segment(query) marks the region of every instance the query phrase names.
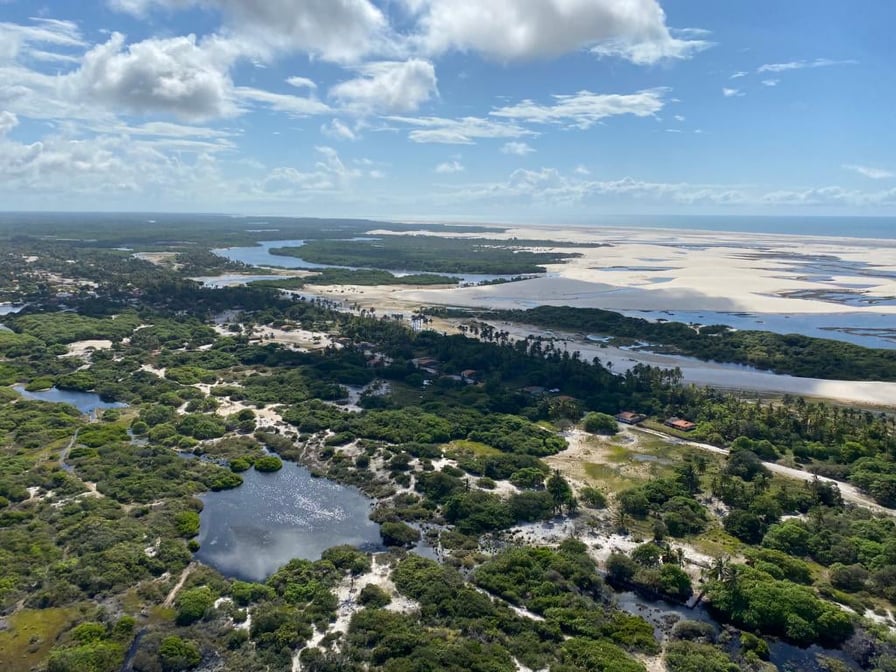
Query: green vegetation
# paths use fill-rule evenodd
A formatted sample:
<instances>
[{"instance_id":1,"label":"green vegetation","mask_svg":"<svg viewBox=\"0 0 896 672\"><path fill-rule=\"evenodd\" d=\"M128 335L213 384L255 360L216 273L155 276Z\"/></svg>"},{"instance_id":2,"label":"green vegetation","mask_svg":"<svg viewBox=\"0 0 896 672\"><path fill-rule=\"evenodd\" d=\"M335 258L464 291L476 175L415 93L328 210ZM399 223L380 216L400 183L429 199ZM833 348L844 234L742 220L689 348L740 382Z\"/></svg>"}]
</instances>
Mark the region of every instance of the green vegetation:
<instances>
[{"instance_id":1,"label":"green vegetation","mask_svg":"<svg viewBox=\"0 0 896 672\"><path fill-rule=\"evenodd\" d=\"M272 472L279 471L283 465L282 461L277 456L264 456L255 460L254 467L257 471L264 472Z\"/></svg>"},{"instance_id":2,"label":"green vegetation","mask_svg":"<svg viewBox=\"0 0 896 672\"><path fill-rule=\"evenodd\" d=\"M293 654L319 632L319 647L302 652L303 669L385 672L424 669L512 671L519 665L547 670L643 670L645 658L663 655L670 670L760 670L769 652L756 635L842 647L843 655L864 669L890 670L896 648L883 629L864 624L858 614L891 609L896 599L895 521L844 504L837 488L824 481L795 483L772 477L761 461L785 460L858 485L883 502L894 501L896 443L893 417L787 397L769 402L683 386L679 374L639 366L621 377L537 338L512 342L502 331L477 325L481 340L408 330L396 320L331 312L318 302L289 300L270 287L203 290L172 266L159 267L89 244L29 240L27 236L10 242L0 272L17 274L32 306L7 322L17 333L0 332L0 381L94 392L130 405L89 419L70 406L25 400L10 388L0 388L0 609L8 629L0 631L0 650L20 669L119 669L132 643L134 671L161 672L211 665L234 670L291 670ZM317 562L293 560L261 584L232 580L191 560L199 529L200 493L241 485L240 471L281 468L283 459L300 460L319 475L357 486L376 500L371 514L394 551L371 557L348 547L329 548ZM587 547L570 539L553 548L519 547L521 537L505 531L519 523L549 521L558 515L585 531L593 525L641 540L631 553L611 555L605 567L610 585L682 603L703 591L726 632L680 624L662 651L650 623L617 610ZM628 429L616 439L591 439L582 472L567 471L561 430L616 431L612 415L625 407L661 417L678 415L698 422L693 437L733 449L728 460L663 443ZM252 336L252 327L317 330L339 337L341 347L301 353ZM39 274L53 273L93 284L65 300L66 312ZM681 557L689 546L725 549L743 564L720 558L701 571ZM386 611L395 596L361 578L373 568L420 610ZM344 635L332 631L339 587L359 605ZM68 342L107 337L112 349L68 357ZM445 561L441 565L404 552L423 535ZM179 249L175 258L192 270L217 264L208 254ZM474 368L482 384L465 385L448 376ZM357 387L369 386L352 412L339 407ZM246 233L227 226L215 240L243 241ZM438 362L433 375L415 366L423 356ZM118 236L98 218L99 240ZM650 455L663 463L636 464L633 454ZM384 356L384 365L368 366L370 350ZM26 265L19 258L32 252L41 259Z\"/></svg>"},{"instance_id":3,"label":"green vegetation","mask_svg":"<svg viewBox=\"0 0 896 672\"><path fill-rule=\"evenodd\" d=\"M585 431L595 434L612 435L618 433L618 426L617 422L613 416L603 413L593 412L587 414L583 420L582 425Z\"/></svg>"},{"instance_id":4,"label":"green vegetation","mask_svg":"<svg viewBox=\"0 0 896 672\"><path fill-rule=\"evenodd\" d=\"M770 332L732 330L719 325L700 329L679 322L653 322L599 309L541 306L528 310L478 312L472 313L480 317L590 334L605 335L631 342L647 342L652 349L695 357L703 360L743 364L781 374L815 378L853 380L896 380L896 350L868 348L840 341L816 338L794 334L783 335Z\"/></svg>"},{"instance_id":5,"label":"green vegetation","mask_svg":"<svg viewBox=\"0 0 896 672\"><path fill-rule=\"evenodd\" d=\"M450 238L423 235L407 236L388 235L374 240L313 240L298 248L274 248L271 253L299 257L308 262L379 269L401 269L434 273L466 273L518 275L546 272L542 264L559 263L573 255L566 253L534 252L527 249L544 241L506 241L494 239Z\"/></svg>"}]
</instances>

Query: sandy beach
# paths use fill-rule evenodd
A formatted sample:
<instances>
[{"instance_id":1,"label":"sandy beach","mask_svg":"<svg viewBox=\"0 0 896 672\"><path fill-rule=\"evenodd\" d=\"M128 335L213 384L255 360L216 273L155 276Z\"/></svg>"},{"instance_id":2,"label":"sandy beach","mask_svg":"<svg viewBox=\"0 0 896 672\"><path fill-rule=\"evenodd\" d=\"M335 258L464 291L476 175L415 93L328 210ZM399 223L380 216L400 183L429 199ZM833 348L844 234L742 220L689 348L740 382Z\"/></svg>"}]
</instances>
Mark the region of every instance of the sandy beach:
<instances>
[{"instance_id":1,"label":"sandy beach","mask_svg":"<svg viewBox=\"0 0 896 672\"><path fill-rule=\"evenodd\" d=\"M623 310L655 311L668 310L767 313L825 313L872 312L896 315L896 241L648 229L515 228L494 236L502 239L523 238L557 241L550 249L582 254L564 264L549 265L546 277L508 284L454 289L421 289L404 291L403 297L411 303L510 308L528 308L545 304ZM563 243L603 243L609 247L587 248L563 247Z\"/></svg>"}]
</instances>

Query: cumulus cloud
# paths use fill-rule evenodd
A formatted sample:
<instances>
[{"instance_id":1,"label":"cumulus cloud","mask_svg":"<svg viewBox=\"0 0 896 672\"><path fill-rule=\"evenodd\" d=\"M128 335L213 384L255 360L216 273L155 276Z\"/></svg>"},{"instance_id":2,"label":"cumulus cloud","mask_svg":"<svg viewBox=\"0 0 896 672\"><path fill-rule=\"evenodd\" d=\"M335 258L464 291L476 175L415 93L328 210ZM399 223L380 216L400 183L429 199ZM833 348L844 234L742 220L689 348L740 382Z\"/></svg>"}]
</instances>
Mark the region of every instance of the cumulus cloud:
<instances>
[{"instance_id":1,"label":"cumulus cloud","mask_svg":"<svg viewBox=\"0 0 896 672\"><path fill-rule=\"evenodd\" d=\"M722 90L722 95L725 97L740 97L745 95L745 93L739 89L723 87Z\"/></svg>"},{"instance_id":2,"label":"cumulus cloud","mask_svg":"<svg viewBox=\"0 0 896 672\"><path fill-rule=\"evenodd\" d=\"M656 88L626 95L614 94L596 94L585 90L569 95L554 95L555 103L551 105L542 105L529 100L525 100L517 104L496 109L490 113L494 116L533 123L565 125L585 129L607 117L630 114L639 117L653 116L664 107L663 97L665 89Z\"/></svg>"},{"instance_id":3,"label":"cumulus cloud","mask_svg":"<svg viewBox=\"0 0 896 672\"><path fill-rule=\"evenodd\" d=\"M859 62L851 59L843 60L836 60L824 58L819 58L810 61L804 60L768 64L764 64L757 69L758 74L767 72L778 73L793 70L812 68L827 67L841 65L855 65Z\"/></svg>"},{"instance_id":4,"label":"cumulus cloud","mask_svg":"<svg viewBox=\"0 0 896 672\"><path fill-rule=\"evenodd\" d=\"M169 10L182 9L193 6L220 11L229 30L254 44L261 51L271 48L278 50L309 52L327 60L342 62L352 62L369 53L383 40L389 24L382 12L369 0L216 0L109 0L113 7L142 17L154 7L162 7Z\"/></svg>"},{"instance_id":5,"label":"cumulus cloud","mask_svg":"<svg viewBox=\"0 0 896 672\"><path fill-rule=\"evenodd\" d=\"M67 83L76 90L75 95L87 100L101 102L115 111L125 110L133 113L164 112L188 119L202 119L233 116L239 111L232 98L232 83L228 70L235 56L223 43L214 40L200 44L194 35L164 39L151 39L126 46L124 35L114 33L106 43L93 48L85 55L80 69L66 77Z\"/></svg>"},{"instance_id":6,"label":"cumulus cloud","mask_svg":"<svg viewBox=\"0 0 896 672\"><path fill-rule=\"evenodd\" d=\"M501 149L501 153L512 155L523 156L536 151L531 146L524 142L508 142L503 145Z\"/></svg>"},{"instance_id":7,"label":"cumulus cloud","mask_svg":"<svg viewBox=\"0 0 896 672\"><path fill-rule=\"evenodd\" d=\"M703 31L685 31L675 34L666 24L666 16L656 0L491 0L403 0L418 19L417 33L411 40L429 53L441 53L452 49L476 51L501 60L525 59L554 56L586 48L599 55L620 57L639 64L650 64L665 59L688 58L711 45L703 39Z\"/></svg>"},{"instance_id":8,"label":"cumulus cloud","mask_svg":"<svg viewBox=\"0 0 896 672\"><path fill-rule=\"evenodd\" d=\"M774 87L778 85L780 81L779 79L765 79L761 81L761 84L767 87Z\"/></svg>"},{"instance_id":9,"label":"cumulus cloud","mask_svg":"<svg viewBox=\"0 0 896 672\"><path fill-rule=\"evenodd\" d=\"M728 78L731 79L736 79L741 78L747 76L748 72L744 71L739 71L734 73Z\"/></svg>"},{"instance_id":10,"label":"cumulus cloud","mask_svg":"<svg viewBox=\"0 0 896 672\"><path fill-rule=\"evenodd\" d=\"M859 174L865 177L876 180L892 178L892 177L896 176L892 171L880 168L855 164L844 164L843 168ZM0 127L2 127L2 123L0 123Z\"/></svg>"},{"instance_id":11,"label":"cumulus cloud","mask_svg":"<svg viewBox=\"0 0 896 672\"><path fill-rule=\"evenodd\" d=\"M296 192L327 192L347 188L354 179L363 175L359 169L346 167L335 149L327 146L319 146L314 149L318 157L314 170L302 171L294 167L278 167L270 171L259 186L261 192L266 195L286 195Z\"/></svg>"},{"instance_id":12,"label":"cumulus cloud","mask_svg":"<svg viewBox=\"0 0 896 672\"><path fill-rule=\"evenodd\" d=\"M434 66L429 61L418 59L410 59L403 62L390 61L369 63L359 68L360 77L339 83L330 89L329 95L350 108L363 112L405 113L415 111L437 92L437 80Z\"/></svg>"},{"instance_id":13,"label":"cumulus cloud","mask_svg":"<svg viewBox=\"0 0 896 672\"><path fill-rule=\"evenodd\" d=\"M113 32L106 42L93 46L80 57L76 68L60 74L46 74L17 62L0 67L0 105L23 116L57 119L94 119L127 113L137 115L169 115L192 122L240 116L248 107L260 105L295 117L329 113L330 107L312 96L304 97L272 92L250 87L236 87L230 74L234 64L246 55L244 45L238 41L215 35L199 40L195 35L150 39L128 44L124 35ZM314 82L301 78L291 78L286 83L313 90Z\"/></svg>"},{"instance_id":14,"label":"cumulus cloud","mask_svg":"<svg viewBox=\"0 0 896 672\"><path fill-rule=\"evenodd\" d=\"M38 142L27 144L0 138L0 192L17 199L37 199L31 202L43 208L73 203L83 203L83 197L102 194L103 203L129 204L134 194L139 193L157 201L163 199L169 203L182 197L194 203L201 184L210 194L224 187L217 176L215 159L204 147L210 143L199 143L177 138L143 138L121 133L87 137L59 133L45 136Z\"/></svg>"}]
</instances>

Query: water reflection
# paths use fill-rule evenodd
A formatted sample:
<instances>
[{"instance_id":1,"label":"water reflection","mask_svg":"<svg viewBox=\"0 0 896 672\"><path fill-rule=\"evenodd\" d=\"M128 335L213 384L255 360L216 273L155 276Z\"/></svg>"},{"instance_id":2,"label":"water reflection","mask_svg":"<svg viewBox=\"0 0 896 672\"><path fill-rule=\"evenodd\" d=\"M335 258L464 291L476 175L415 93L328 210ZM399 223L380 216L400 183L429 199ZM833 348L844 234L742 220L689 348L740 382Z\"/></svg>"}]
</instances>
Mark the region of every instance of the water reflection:
<instances>
[{"instance_id":1,"label":"water reflection","mask_svg":"<svg viewBox=\"0 0 896 672\"><path fill-rule=\"evenodd\" d=\"M366 550L380 550L381 544L378 525L368 519L371 501L356 490L321 478L313 478L306 468L287 462L279 472L263 474L253 470L243 473L244 483L236 489L203 495L205 507L202 512L197 559L215 568L225 575L251 581L262 581L293 558L318 559L323 551L333 546L347 544Z\"/></svg>"},{"instance_id":2,"label":"water reflection","mask_svg":"<svg viewBox=\"0 0 896 672\"><path fill-rule=\"evenodd\" d=\"M75 406L81 413L92 414L99 410L114 408L125 408L127 404L119 402L104 402L98 394L91 392L87 392L63 390L53 387L45 390L35 391L27 391L22 384L12 386L23 398L55 403L65 403Z\"/></svg>"}]
</instances>

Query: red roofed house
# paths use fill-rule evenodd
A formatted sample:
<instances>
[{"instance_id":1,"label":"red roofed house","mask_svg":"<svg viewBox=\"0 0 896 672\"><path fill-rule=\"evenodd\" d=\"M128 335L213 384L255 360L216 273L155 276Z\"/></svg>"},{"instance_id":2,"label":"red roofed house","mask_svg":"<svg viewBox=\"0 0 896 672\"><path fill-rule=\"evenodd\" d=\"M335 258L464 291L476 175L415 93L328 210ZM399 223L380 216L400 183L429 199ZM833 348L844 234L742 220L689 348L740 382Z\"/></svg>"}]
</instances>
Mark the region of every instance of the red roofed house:
<instances>
[{"instance_id":1,"label":"red roofed house","mask_svg":"<svg viewBox=\"0 0 896 672\"><path fill-rule=\"evenodd\" d=\"M635 425L646 419L645 415L629 411L622 411L615 416L615 419L619 422L630 425Z\"/></svg>"},{"instance_id":2,"label":"red roofed house","mask_svg":"<svg viewBox=\"0 0 896 672\"><path fill-rule=\"evenodd\" d=\"M673 417L666 420L664 424L669 427L677 430L687 432L692 431L696 428L696 424L690 421L674 417Z\"/></svg>"}]
</instances>

